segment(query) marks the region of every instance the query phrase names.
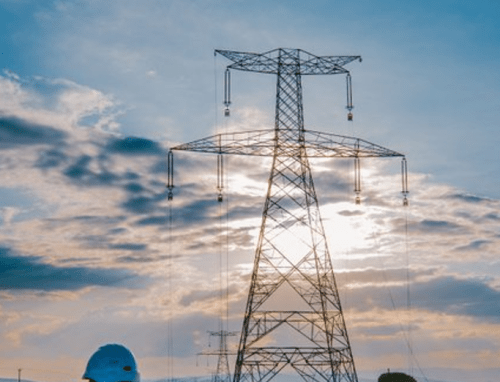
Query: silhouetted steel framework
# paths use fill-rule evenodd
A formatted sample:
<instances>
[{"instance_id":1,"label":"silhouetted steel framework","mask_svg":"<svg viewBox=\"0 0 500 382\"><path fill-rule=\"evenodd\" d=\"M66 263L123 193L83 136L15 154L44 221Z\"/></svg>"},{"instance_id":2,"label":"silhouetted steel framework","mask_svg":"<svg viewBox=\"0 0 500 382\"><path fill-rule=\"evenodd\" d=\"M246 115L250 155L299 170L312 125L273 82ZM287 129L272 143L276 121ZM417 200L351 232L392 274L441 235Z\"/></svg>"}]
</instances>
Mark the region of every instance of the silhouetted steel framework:
<instances>
[{"instance_id":1,"label":"silhouetted steel framework","mask_svg":"<svg viewBox=\"0 0 500 382\"><path fill-rule=\"evenodd\" d=\"M212 377L212 382L231 382L231 377L228 359L229 354L227 344L227 336L235 336L238 332L229 332L222 329L218 331L209 331L210 336L214 336L219 337L219 345L217 351L205 351L199 354L202 355L213 355L218 357L217 362L217 367L215 372Z\"/></svg>"},{"instance_id":2,"label":"silhouetted steel framework","mask_svg":"<svg viewBox=\"0 0 500 382\"><path fill-rule=\"evenodd\" d=\"M273 157L251 281L235 367L234 381L268 382L280 372L294 371L307 382L357 382L357 376L322 222L308 158L313 157L355 158L355 190L358 200L360 191L359 174L359 157L403 157L403 192L405 202L407 192L406 162L402 154L360 139L304 129L301 76L306 75L346 74L348 78L348 110L353 109L350 100L350 74L343 66L353 61L361 60L361 56L315 56L299 49L278 49L262 54L215 50L233 62L226 68L277 75L275 129L220 134L177 146L171 149L219 154L221 167L223 154L235 154ZM230 102L227 94L224 100L227 116ZM172 180L167 186L171 193L173 186L173 171L169 170ZM230 76L226 70L226 82Z\"/></svg>"}]
</instances>

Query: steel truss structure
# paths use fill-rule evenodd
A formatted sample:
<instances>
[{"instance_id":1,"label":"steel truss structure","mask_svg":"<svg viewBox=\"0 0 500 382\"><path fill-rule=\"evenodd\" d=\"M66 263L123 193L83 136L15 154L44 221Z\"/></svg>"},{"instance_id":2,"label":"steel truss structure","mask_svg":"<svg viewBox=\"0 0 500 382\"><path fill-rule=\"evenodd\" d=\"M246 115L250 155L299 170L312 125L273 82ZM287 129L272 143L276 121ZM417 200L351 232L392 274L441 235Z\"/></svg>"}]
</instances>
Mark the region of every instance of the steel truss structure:
<instances>
[{"instance_id":1,"label":"steel truss structure","mask_svg":"<svg viewBox=\"0 0 500 382\"><path fill-rule=\"evenodd\" d=\"M347 74L350 83L349 71L343 67L352 61L361 60L361 56L333 56L319 57L298 49L279 49L261 54L217 50L216 52L233 62L226 68L277 75L275 119L274 129L220 134L177 146L171 149L219 154L234 154L272 157L272 164L249 291L235 366L233 382L268 382L280 373L296 373L306 382L357 382L355 366L341 306L308 158L313 157L355 158L355 167L359 172L359 157L405 157L399 153L358 138L305 130L304 126L301 77L305 75ZM404 161L403 192L406 201L407 188L406 165ZM231 103L226 95L224 102L226 107ZM173 170L169 170L169 183L173 175ZM354 190L360 191L358 181ZM168 186L171 192L174 181Z\"/></svg>"},{"instance_id":2,"label":"steel truss structure","mask_svg":"<svg viewBox=\"0 0 500 382\"><path fill-rule=\"evenodd\" d=\"M209 334L211 336L219 337L219 342L218 347L216 351L205 351L199 354L202 355L210 355L217 356L217 365L216 370L212 377L212 382L231 382L231 376L228 359L229 351L228 353L227 338L229 336L233 336L237 335L237 332L229 332L222 329L218 331L210 331Z\"/></svg>"}]
</instances>

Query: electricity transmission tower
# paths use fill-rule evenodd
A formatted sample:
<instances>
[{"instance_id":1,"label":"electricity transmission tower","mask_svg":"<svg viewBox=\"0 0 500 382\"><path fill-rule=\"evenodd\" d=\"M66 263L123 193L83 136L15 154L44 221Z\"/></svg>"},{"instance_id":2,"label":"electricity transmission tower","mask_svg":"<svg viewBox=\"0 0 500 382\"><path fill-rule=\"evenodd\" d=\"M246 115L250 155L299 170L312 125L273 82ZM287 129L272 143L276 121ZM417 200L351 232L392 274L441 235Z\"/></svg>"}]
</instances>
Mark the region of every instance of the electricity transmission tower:
<instances>
[{"instance_id":1,"label":"electricity transmission tower","mask_svg":"<svg viewBox=\"0 0 500 382\"><path fill-rule=\"evenodd\" d=\"M238 332L230 332L222 329L219 331L209 331L210 336L219 337L219 345L217 350L213 351L204 351L199 355L210 355L217 356L217 365L216 370L212 378L212 382L231 382L231 377L228 359L229 352L228 351L227 341L227 337L231 336L235 336Z\"/></svg>"},{"instance_id":2,"label":"electricity transmission tower","mask_svg":"<svg viewBox=\"0 0 500 382\"><path fill-rule=\"evenodd\" d=\"M359 203L360 181L360 157L403 157L403 195L406 202L407 187L406 162L402 154L361 139L304 129L301 77L309 75L345 74L347 78L348 119L352 119L350 75L345 65L356 60L362 61L360 56L316 56L299 49L283 49L279 48L262 54L217 50L216 52L233 62L226 68L225 83L225 114L229 116L230 92L230 69L277 75L274 129L219 134L175 147L171 149L218 154L218 177L219 201L221 201L222 177L222 155L231 154L272 157L272 164L251 280L235 367L233 382L268 382L280 373L295 373L308 382L357 382L357 376L320 213L309 162L311 157L332 158L354 158L356 199ZM171 199L173 184L173 155L169 152L168 186Z\"/></svg>"}]
</instances>

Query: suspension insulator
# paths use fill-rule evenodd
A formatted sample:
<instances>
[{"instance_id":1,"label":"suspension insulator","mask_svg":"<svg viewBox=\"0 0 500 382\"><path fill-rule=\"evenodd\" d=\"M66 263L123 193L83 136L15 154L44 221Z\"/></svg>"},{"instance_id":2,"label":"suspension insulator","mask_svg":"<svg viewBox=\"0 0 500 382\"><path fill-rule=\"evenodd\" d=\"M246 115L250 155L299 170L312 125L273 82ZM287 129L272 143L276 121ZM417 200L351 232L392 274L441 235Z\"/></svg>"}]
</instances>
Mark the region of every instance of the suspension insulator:
<instances>
[{"instance_id":1,"label":"suspension insulator","mask_svg":"<svg viewBox=\"0 0 500 382\"><path fill-rule=\"evenodd\" d=\"M356 195L355 198L355 204L359 205L361 202L360 194L361 192L361 187L360 166L360 161L359 157L355 157L354 162L354 191Z\"/></svg>"},{"instance_id":2,"label":"suspension insulator","mask_svg":"<svg viewBox=\"0 0 500 382\"><path fill-rule=\"evenodd\" d=\"M173 153L171 150L168 152L167 159L167 182L166 187L168 190L167 198L170 202L173 198L174 179L174 164Z\"/></svg>"},{"instance_id":3,"label":"suspension insulator","mask_svg":"<svg viewBox=\"0 0 500 382\"><path fill-rule=\"evenodd\" d=\"M407 162L405 157L404 156L401 163L402 183L403 204L403 206L408 206L409 202L407 196L409 192L408 187L408 177Z\"/></svg>"},{"instance_id":4,"label":"suspension insulator","mask_svg":"<svg viewBox=\"0 0 500 382\"><path fill-rule=\"evenodd\" d=\"M231 94L230 83L231 83L230 72L229 68L226 68L225 74L224 77L224 100L223 104L225 105L224 116L228 117L230 114L229 106L231 103L230 98Z\"/></svg>"},{"instance_id":5,"label":"suspension insulator","mask_svg":"<svg viewBox=\"0 0 500 382\"><path fill-rule=\"evenodd\" d=\"M223 193L222 195L224 185L223 182L224 173L223 172L223 158L222 154L218 154L217 159L217 192L218 190L217 201L222 203L223 199Z\"/></svg>"},{"instance_id":6,"label":"suspension insulator","mask_svg":"<svg viewBox=\"0 0 500 382\"><path fill-rule=\"evenodd\" d=\"M348 121L353 121L353 116L352 111L353 107L352 100L352 85L351 76L349 72L348 71L346 78L347 98L347 105L346 107L349 112L348 111L347 117Z\"/></svg>"}]
</instances>

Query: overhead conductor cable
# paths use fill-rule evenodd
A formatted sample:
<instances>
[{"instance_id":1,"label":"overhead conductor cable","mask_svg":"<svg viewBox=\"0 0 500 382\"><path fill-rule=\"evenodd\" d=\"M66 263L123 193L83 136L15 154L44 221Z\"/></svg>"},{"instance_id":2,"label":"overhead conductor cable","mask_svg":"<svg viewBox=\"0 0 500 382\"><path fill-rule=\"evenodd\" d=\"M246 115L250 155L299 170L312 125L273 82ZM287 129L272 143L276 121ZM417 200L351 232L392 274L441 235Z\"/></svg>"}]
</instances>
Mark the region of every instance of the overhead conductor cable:
<instances>
[{"instance_id":1,"label":"overhead conductor cable","mask_svg":"<svg viewBox=\"0 0 500 382\"><path fill-rule=\"evenodd\" d=\"M361 185L360 164L360 159L358 155L359 153L359 139L357 139L355 144L356 154L355 158L354 159L354 171L355 169L354 178L354 191L356 196L355 197L355 204L359 205L361 202L360 194L361 192Z\"/></svg>"}]
</instances>

